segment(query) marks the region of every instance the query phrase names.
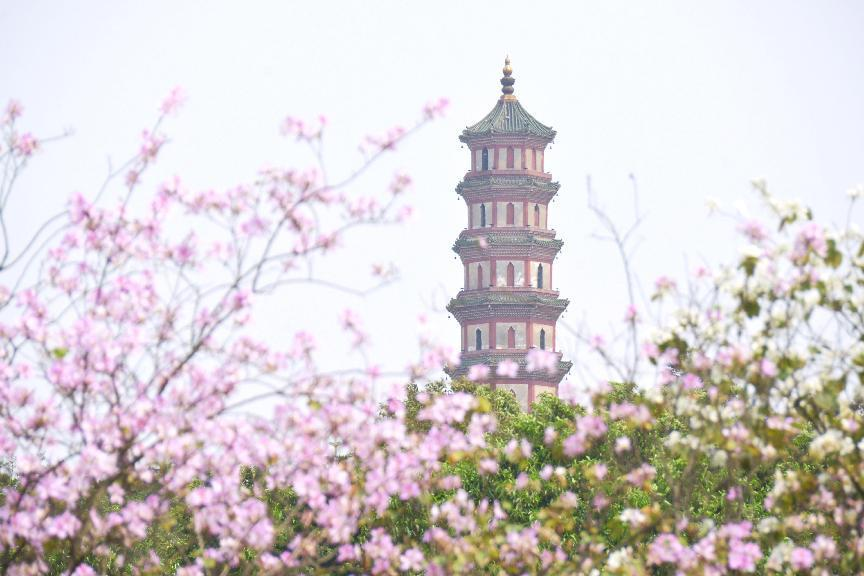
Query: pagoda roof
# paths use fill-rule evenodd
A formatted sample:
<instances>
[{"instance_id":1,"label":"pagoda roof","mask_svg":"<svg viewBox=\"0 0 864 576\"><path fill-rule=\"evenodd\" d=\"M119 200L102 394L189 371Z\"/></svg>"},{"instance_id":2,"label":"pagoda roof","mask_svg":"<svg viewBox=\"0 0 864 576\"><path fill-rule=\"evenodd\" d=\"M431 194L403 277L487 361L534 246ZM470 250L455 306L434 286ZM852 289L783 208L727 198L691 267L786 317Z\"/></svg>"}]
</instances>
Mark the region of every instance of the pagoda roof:
<instances>
[{"instance_id":1,"label":"pagoda roof","mask_svg":"<svg viewBox=\"0 0 864 576\"><path fill-rule=\"evenodd\" d=\"M527 246L547 248L557 252L563 245L563 241L550 236L541 236L530 230L510 230L490 229L484 239L487 246ZM480 242L475 235L468 235L463 232L454 244L453 250L457 252L463 249L479 247Z\"/></svg>"},{"instance_id":2,"label":"pagoda roof","mask_svg":"<svg viewBox=\"0 0 864 576\"><path fill-rule=\"evenodd\" d=\"M534 188L554 193L558 191L560 187L560 183L550 181L548 177L544 178L533 175L517 174L497 174L481 173L477 174L471 173L471 177L467 178L456 185L456 191L461 194L465 190L477 188L490 189L490 188L501 189L509 189Z\"/></svg>"},{"instance_id":3,"label":"pagoda roof","mask_svg":"<svg viewBox=\"0 0 864 576\"><path fill-rule=\"evenodd\" d=\"M534 136L550 141L554 139L556 132L550 127L536 120L521 104L514 96L502 96L498 101L495 106L484 118L474 125L465 128L459 138L463 143L479 137L498 135L517 135Z\"/></svg>"},{"instance_id":4,"label":"pagoda roof","mask_svg":"<svg viewBox=\"0 0 864 576\"><path fill-rule=\"evenodd\" d=\"M488 290L466 291L462 290L456 298L452 298L446 309L452 311L461 308L476 306L501 305L525 305L546 306L563 310L567 307L569 301L546 293L534 291L506 291Z\"/></svg>"}]
</instances>

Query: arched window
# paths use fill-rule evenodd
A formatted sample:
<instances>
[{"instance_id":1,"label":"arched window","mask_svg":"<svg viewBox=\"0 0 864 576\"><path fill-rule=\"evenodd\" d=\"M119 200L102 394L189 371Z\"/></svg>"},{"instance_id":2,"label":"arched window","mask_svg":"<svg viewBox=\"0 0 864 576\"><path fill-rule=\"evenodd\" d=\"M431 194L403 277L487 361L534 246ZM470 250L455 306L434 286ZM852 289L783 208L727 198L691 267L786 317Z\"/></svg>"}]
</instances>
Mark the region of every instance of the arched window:
<instances>
[{"instance_id":1,"label":"arched window","mask_svg":"<svg viewBox=\"0 0 864 576\"><path fill-rule=\"evenodd\" d=\"M482 331L478 328L475 332L475 349L478 350L482 350Z\"/></svg>"},{"instance_id":2,"label":"arched window","mask_svg":"<svg viewBox=\"0 0 864 576\"><path fill-rule=\"evenodd\" d=\"M539 336L539 346L541 350L545 350L546 346L546 336L545 329L541 329Z\"/></svg>"},{"instance_id":3,"label":"arched window","mask_svg":"<svg viewBox=\"0 0 864 576\"><path fill-rule=\"evenodd\" d=\"M534 224L535 228L540 226L540 212L539 205L535 203L534 210Z\"/></svg>"},{"instance_id":4,"label":"arched window","mask_svg":"<svg viewBox=\"0 0 864 576\"><path fill-rule=\"evenodd\" d=\"M506 224L511 226L515 224L515 209L513 203L508 203L506 207Z\"/></svg>"},{"instance_id":5,"label":"arched window","mask_svg":"<svg viewBox=\"0 0 864 576\"><path fill-rule=\"evenodd\" d=\"M507 338L507 347L511 349L516 348L516 334L515 330L512 326L508 329Z\"/></svg>"},{"instance_id":6,"label":"arched window","mask_svg":"<svg viewBox=\"0 0 864 576\"><path fill-rule=\"evenodd\" d=\"M513 169L514 167L514 150L512 147L508 147L507 152L507 168L509 169Z\"/></svg>"},{"instance_id":7,"label":"arched window","mask_svg":"<svg viewBox=\"0 0 864 576\"><path fill-rule=\"evenodd\" d=\"M515 269L512 263L508 263L506 271L506 281L508 287L513 287L515 284Z\"/></svg>"},{"instance_id":8,"label":"arched window","mask_svg":"<svg viewBox=\"0 0 864 576\"><path fill-rule=\"evenodd\" d=\"M476 288L482 288L484 287L483 282L483 269L482 265L477 265L477 269Z\"/></svg>"},{"instance_id":9,"label":"arched window","mask_svg":"<svg viewBox=\"0 0 864 576\"><path fill-rule=\"evenodd\" d=\"M537 288L542 289L543 287L543 268L542 264L538 264L537 271L537 279L536 284Z\"/></svg>"},{"instance_id":10,"label":"arched window","mask_svg":"<svg viewBox=\"0 0 864 576\"><path fill-rule=\"evenodd\" d=\"M480 209L480 227L486 227L486 211L485 204L481 204Z\"/></svg>"},{"instance_id":11,"label":"arched window","mask_svg":"<svg viewBox=\"0 0 864 576\"><path fill-rule=\"evenodd\" d=\"M485 171L489 170L489 153L487 148L483 148L482 153L481 160L482 158L482 170Z\"/></svg>"}]
</instances>

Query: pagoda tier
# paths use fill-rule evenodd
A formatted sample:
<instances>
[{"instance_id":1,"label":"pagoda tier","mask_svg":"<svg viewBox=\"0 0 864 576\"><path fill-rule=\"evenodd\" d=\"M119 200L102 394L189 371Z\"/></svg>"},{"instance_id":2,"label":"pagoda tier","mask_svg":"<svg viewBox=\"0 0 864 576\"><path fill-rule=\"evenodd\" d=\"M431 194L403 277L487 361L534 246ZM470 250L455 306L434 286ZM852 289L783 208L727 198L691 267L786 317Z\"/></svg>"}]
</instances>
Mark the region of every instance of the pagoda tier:
<instances>
[{"instance_id":1,"label":"pagoda tier","mask_svg":"<svg viewBox=\"0 0 864 576\"><path fill-rule=\"evenodd\" d=\"M466 377L474 365L483 364L491 369L485 382L494 387L511 390L526 409L540 393L556 394L559 383L571 367L571 363L563 360L556 347L557 320L569 304L553 287L553 264L563 244L549 227L547 218L550 203L560 187L545 170L545 148L555 138L555 131L533 118L513 95L513 80L509 59L505 63L502 95L491 112L478 123L465 129L459 138L470 148L471 167L455 190L467 205L467 227L460 234L453 246L464 266L464 287L446 307L461 325L462 357L461 364L450 373L454 377ZM542 349L554 354L553 369L528 370L528 351ZM509 366L498 374L498 366L506 360Z\"/></svg>"},{"instance_id":2,"label":"pagoda tier","mask_svg":"<svg viewBox=\"0 0 864 576\"><path fill-rule=\"evenodd\" d=\"M457 185L456 192L469 203L486 201L493 195L502 200L521 200L538 203L548 204L557 193L560 184L551 181L551 177L542 174L516 175L501 170L498 175L469 172L465 175L465 180Z\"/></svg>"},{"instance_id":3,"label":"pagoda tier","mask_svg":"<svg viewBox=\"0 0 864 576\"><path fill-rule=\"evenodd\" d=\"M452 248L460 257L464 263L493 258L523 257L532 260L553 261L563 245L563 241L556 239L554 231L504 230L491 231L487 230L466 230L462 232Z\"/></svg>"},{"instance_id":4,"label":"pagoda tier","mask_svg":"<svg viewBox=\"0 0 864 576\"><path fill-rule=\"evenodd\" d=\"M544 321L554 323L567 307L569 300L558 298L558 291L542 290L530 288L493 288L478 290L463 290L448 304L447 309L461 323L483 319L494 320L498 319L507 320L515 318L540 322Z\"/></svg>"}]
</instances>

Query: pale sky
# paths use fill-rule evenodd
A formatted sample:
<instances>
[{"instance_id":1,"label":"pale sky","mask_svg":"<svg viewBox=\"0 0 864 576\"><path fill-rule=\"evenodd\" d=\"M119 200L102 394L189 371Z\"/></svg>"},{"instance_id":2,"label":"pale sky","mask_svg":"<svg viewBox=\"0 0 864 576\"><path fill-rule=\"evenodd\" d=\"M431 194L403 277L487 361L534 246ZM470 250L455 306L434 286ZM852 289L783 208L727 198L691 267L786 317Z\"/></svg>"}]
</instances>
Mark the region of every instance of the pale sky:
<instances>
[{"instance_id":1,"label":"pale sky","mask_svg":"<svg viewBox=\"0 0 864 576\"><path fill-rule=\"evenodd\" d=\"M458 324L440 309L460 288L464 274L450 247L466 222L466 210L454 190L468 166L468 155L456 138L464 126L480 120L496 103L504 55L512 56L517 96L530 113L559 132L545 165L562 187L550 210L550 224L566 244L554 267L554 287L572 301L564 320L575 324L584 317L600 331L620 323L626 303L623 277L612 247L591 237L599 228L586 208L585 177L590 174L599 202L624 223L631 214L629 174L635 174L646 219L634 263L647 290L661 273L681 278L687 267L733 257L733 221L707 212L705 199L712 196L731 212L738 203L757 204L749 180L764 177L778 196L805 200L826 220L845 220L846 189L864 182L864 3L855 1L623 2L177 2L56 1L8 0L0 4L0 99L17 98L26 105L25 126L44 136L72 127L74 135L49 147L33 161L17 192L16 236L20 238L74 190L93 195L106 173L106 157L121 161L135 151L140 130L150 125L160 100L174 85L183 85L189 101L167 128L172 139L149 186L176 172L194 189L223 188L247 181L265 164L306 166L312 159L279 136L278 125L285 115L313 118L322 113L330 118L329 166L346 172L357 161L356 144L365 134L412 122L425 102L444 95L453 103L446 117L418 134L363 182L366 192L386 183L393 169L405 169L416 181L408 201L417 209L409 227L354 233L345 251L320 269L354 285L365 284L372 262L394 262L401 270L401 281L361 300L321 289L286 292L270 302L262 329L274 342L302 327L311 327L323 344L321 360L325 368L360 362L345 356L350 344L335 329L339 312L348 306L360 310L373 337L372 359L389 369L402 368L416 353L416 315L426 311L437 337L459 347ZM583 358L561 330L558 342L572 361Z\"/></svg>"}]
</instances>

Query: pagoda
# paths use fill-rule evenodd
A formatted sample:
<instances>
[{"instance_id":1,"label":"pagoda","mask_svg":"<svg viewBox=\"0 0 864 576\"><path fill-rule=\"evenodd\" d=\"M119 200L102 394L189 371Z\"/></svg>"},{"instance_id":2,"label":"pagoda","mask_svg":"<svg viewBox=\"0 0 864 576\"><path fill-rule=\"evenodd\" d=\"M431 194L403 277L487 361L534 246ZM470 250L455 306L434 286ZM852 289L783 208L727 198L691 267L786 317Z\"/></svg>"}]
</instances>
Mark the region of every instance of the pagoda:
<instances>
[{"instance_id":1,"label":"pagoda","mask_svg":"<svg viewBox=\"0 0 864 576\"><path fill-rule=\"evenodd\" d=\"M553 263L563 243L548 226L548 207L560 187L544 169L545 148L554 140L556 132L530 115L514 95L514 80L508 56L503 69L502 94L491 112L479 122L465 129L459 138L470 149L471 167L455 190L467 204L468 226L460 234L453 247L464 265L464 287L447 307L461 325L461 364L450 373L454 378L467 376L474 365L483 364L490 368L486 383L495 388L511 390L525 410L542 393L557 394L558 385L573 364L562 360L556 348L556 322L568 304L553 287ZM556 353L558 368L527 371L526 356L533 347ZM519 366L516 374L499 375L498 366L507 359Z\"/></svg>"}]
</instances>

